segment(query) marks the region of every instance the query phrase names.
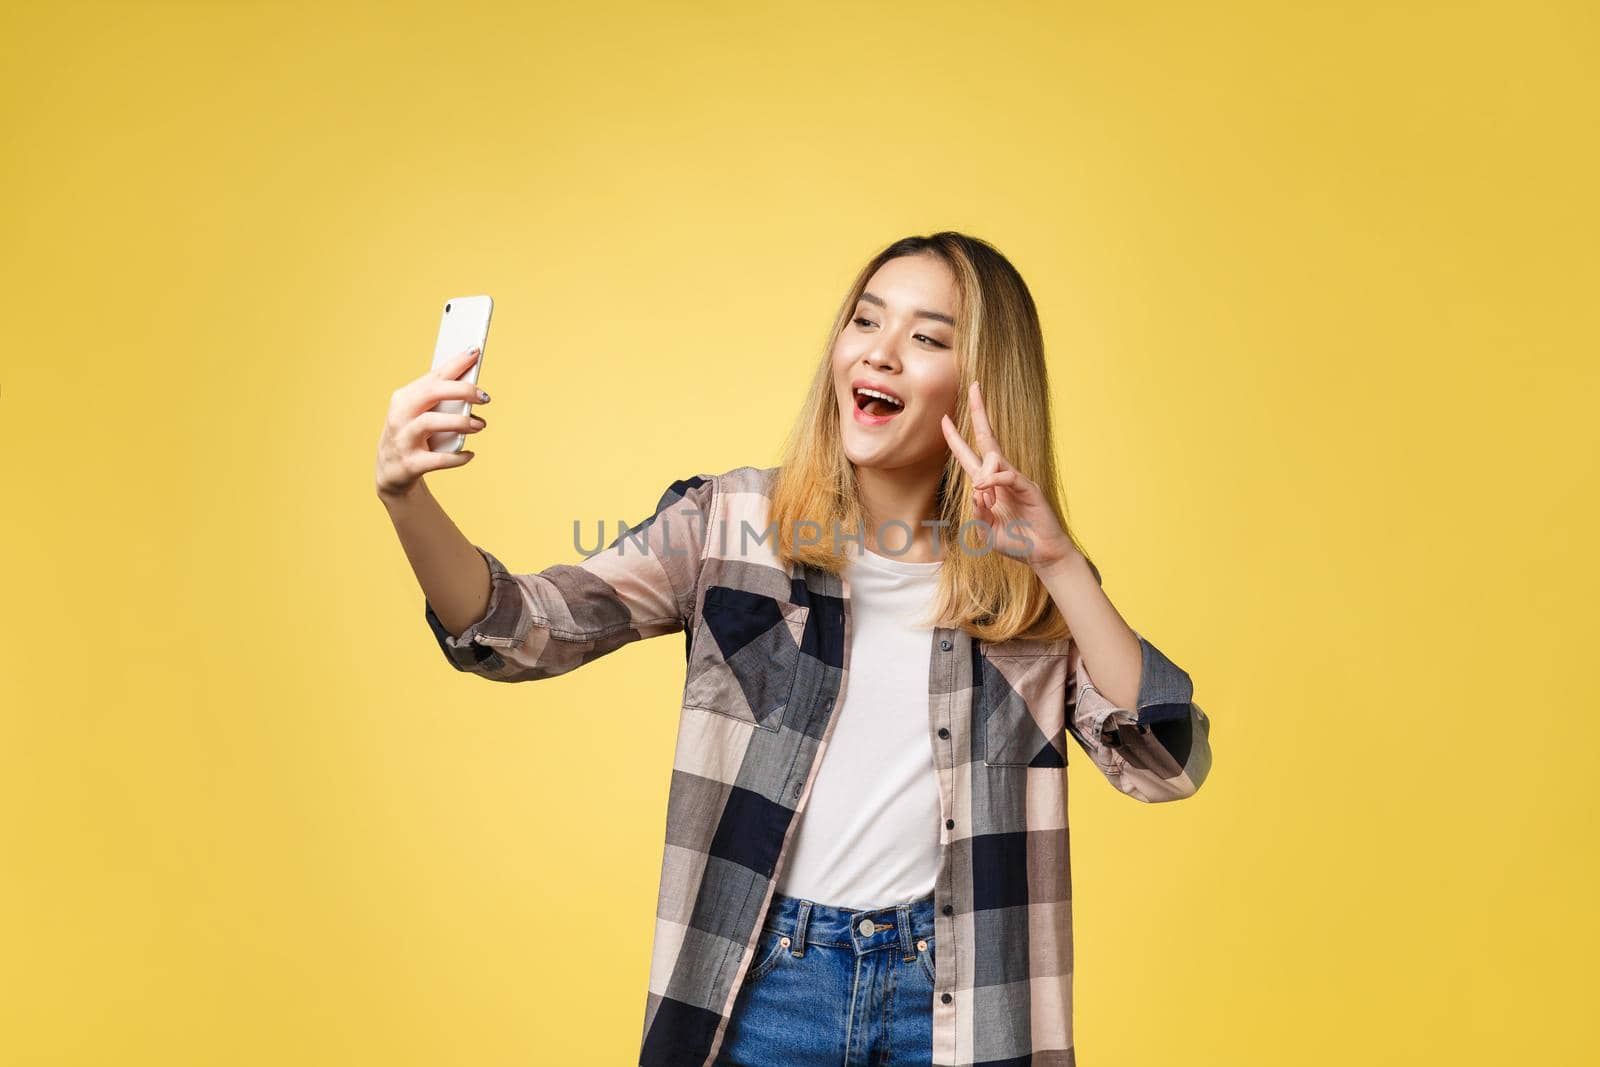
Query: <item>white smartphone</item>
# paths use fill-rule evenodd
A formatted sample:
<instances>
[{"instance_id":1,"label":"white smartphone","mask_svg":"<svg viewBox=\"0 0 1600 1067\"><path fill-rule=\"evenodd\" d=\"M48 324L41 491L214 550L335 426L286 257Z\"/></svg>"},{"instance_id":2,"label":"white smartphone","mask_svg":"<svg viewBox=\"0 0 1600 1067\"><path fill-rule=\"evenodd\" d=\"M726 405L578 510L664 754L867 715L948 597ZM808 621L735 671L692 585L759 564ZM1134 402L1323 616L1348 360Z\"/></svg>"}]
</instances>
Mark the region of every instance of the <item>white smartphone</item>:
<instances>
[{"instance_id":1,"label":"white smartphone","mask_svg":"<svg viewBox=\"0 0 1600 1067\"><path fill-rule=\"evenodd\" d=\"M444 305L431 366L436 369L469 348L478 347L480 351L475 361L458 379L477 384L483 359L493 303L489 295L477 295L449 299ZM429 434L428 449L434 452L458 452L464 447L465 435L456 431L444 431ZM436 404L432 410L452 414L470 413L471 403L463 400L445 400Z\"/></svg>"}]
</instances>

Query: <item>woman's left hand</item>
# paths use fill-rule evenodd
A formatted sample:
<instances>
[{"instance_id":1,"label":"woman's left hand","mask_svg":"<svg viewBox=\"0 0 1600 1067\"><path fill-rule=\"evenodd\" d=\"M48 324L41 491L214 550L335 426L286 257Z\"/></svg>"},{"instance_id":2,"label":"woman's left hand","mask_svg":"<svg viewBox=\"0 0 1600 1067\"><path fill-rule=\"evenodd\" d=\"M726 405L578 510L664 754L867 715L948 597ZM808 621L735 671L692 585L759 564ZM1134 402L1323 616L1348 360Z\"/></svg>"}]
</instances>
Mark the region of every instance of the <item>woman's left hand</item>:
<instances>
[{"instance_id":1,"label":"woman's left hand","mask_svg":"<svg viewBox=\"0 0 1600 1067\"><path fill-rule=\"evenodd\" d=\"M1007 556L1025 562L1038 571L1055 566L1077 552L1038 485L1017 470L1003 457L983 407L980 387L975 379L969 390L969 402L978 451L974 453L948 415L941 417L946 441L973 482L973 500L976 517L992 527L989 543Z\"/></svg>"}]
</instances>

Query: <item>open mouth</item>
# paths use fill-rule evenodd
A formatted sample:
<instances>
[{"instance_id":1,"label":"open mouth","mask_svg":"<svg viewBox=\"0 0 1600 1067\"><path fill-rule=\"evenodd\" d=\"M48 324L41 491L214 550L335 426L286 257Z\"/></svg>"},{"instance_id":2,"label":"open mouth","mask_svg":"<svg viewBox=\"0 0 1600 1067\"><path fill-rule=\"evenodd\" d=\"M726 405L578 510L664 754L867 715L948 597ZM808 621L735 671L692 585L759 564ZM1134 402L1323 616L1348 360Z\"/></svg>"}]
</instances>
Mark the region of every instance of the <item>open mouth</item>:
<instances>
[{"instance_id":1,"label":"open mouth","mask_svg":"<svg viewBox=\"0 0 1600 1067\"><path fill-rule=\"evenodd\" d=\"M902 411L904 407L903 402L880 391L858 387L854 392L855 401L857 409L872 417L889 417Z\"/></svg>"}]
</instances>

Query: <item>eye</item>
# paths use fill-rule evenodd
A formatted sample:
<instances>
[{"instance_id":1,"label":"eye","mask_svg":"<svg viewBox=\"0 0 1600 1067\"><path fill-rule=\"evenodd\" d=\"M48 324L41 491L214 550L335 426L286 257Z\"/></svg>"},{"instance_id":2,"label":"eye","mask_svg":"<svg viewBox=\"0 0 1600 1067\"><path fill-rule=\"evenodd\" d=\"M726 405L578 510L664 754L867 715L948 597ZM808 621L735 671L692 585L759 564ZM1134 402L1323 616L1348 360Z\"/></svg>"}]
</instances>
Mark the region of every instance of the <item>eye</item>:
<instances>
[{"instance_id":1,"label":"eye","mask_svg":"<svg viewBox=\"0 0 1600 1067\"><path fill-rule=\"evenodd\" d=\"M871 320L858 316L851 321L856 324L868 326L875 325Z\"/></svg>"},{"instance_id":2,"label":"eye","mask_svg":"<svg viewBox=\"0 0 1600 1067\"><path fill-rule=\"evenodd\" d=\"M925 335L918 334L913 336L915 338L919 338L941 348L948 348L949 346L932 338Z\"/></svg>"}]
</instances>

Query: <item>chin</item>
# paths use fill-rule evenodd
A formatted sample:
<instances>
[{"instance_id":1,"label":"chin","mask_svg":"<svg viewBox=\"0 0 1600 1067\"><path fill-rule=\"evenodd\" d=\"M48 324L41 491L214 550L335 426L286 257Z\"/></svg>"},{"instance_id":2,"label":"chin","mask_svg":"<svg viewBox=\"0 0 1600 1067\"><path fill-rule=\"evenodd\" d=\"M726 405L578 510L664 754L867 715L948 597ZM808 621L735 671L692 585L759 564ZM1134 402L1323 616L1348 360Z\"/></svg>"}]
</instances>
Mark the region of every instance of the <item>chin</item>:
<instances>
[{"instance_id":1,"label":"chin","mask_svg":"<svg viewBox=\"0 0 1600 1067\"><path fill-rule=\"evenodd\" d=\"M857 467L872 468L886 465L884 456L876 450L863 452L860 448L853 447L848 441L844 443L843 451L848 461Z\"/></svg>"},{"instance_id":2,"label":"chin","mask_svg":"<svg viewBox=\"0 0 1600 1067\"><path fill-rule=\"evenodd\" d=\"M866 450L851 447L847 441L844 450L846 458L857 467L871 469L894 469L907 466L914 461L899 449L873 448Z\"/></svg>"}]
</instances>

